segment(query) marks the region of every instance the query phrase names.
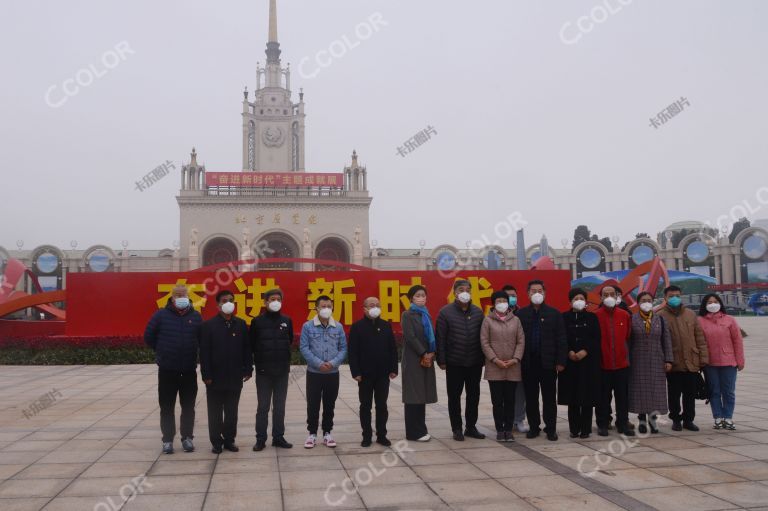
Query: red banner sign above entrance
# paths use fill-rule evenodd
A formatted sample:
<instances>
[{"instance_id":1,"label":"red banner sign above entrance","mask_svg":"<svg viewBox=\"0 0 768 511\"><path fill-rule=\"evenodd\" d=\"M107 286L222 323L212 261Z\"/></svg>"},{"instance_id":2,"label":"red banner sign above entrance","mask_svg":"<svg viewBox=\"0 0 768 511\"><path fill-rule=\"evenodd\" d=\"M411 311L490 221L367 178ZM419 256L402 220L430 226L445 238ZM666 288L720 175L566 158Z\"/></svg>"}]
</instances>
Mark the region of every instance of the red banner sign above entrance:
<instances>
[{"instance_id":1,"label":"red banner sign above entrance","mask_svg":"<svg viewBox=\"0 0 768 511\"><path fill-rule=\"evenodd\" d=\"M214 187L319 187L342 188L344 183L343 173L315 173L293 172L206 172L205 177L206 186Z\"/></svg>"}]
</instances>

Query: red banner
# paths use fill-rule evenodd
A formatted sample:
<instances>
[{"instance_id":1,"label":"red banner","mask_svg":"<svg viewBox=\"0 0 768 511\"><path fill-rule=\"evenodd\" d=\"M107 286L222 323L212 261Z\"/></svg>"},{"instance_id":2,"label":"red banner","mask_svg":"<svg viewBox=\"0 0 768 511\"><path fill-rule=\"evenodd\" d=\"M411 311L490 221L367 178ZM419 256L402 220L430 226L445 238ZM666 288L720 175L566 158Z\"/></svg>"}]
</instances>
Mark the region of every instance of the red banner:
<instances>
[{"instance_id":1,"label":"red banner","mask_svg":"<svg viewBox=\"0 0 768 511\"><path fill-rule=\"evenodd\" d=\"M235 294L236 314L248 322L263 311L263 295L267 290L278 287L284 292L283 313L291 317L297 332L306 320L314 317L314 300L321 295L329 295L334 301L334 318L348 326L363 316L362 304L366 297L375 296L381 300L382 318L393 322L394 329L399 333L401 313L408 307L407 291L414 284L423 284L428 290L427 306L434 319L442 306L453 301L452 285L455 279L442 276L439 272L378 271L298 272L233 272L228 269L220 269L215 272L161 273L72 273L67 276L67 315L66 334L74 336L141 335L153 311L165 306L175 285L186 284L192 304L208 319L217 313L215 294L225 288ZM527 283L533 279L542 279L546 285L547 303L562 310L569 308L567 294L570 287L570 272L563 270L500 271L468 271L455 278L465 278L472 282L472 301L487 313L491 306L490 295L508 283L517 288L521 307L529 303L526 291Z\"/></svg>"},{"instance_id":2,"label":"red banner","mask_svg":"<svg viewBox=\"0 0 768 511\"><path fill-rule=\"evenodd\" d=\"M343 187L344 181L342 173L323 173L283 172L206 172L205 181L207 186L236 187L324 187L339 188Z\"/></svg>"}]
</instances>

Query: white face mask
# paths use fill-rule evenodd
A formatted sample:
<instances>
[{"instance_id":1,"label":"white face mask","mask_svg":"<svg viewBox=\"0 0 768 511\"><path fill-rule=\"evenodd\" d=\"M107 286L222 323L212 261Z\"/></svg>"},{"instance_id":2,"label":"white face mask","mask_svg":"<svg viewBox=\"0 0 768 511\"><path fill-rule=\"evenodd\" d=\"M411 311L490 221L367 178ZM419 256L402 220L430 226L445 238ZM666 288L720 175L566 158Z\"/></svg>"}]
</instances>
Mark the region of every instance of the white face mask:
<instances>
[{"instance_id":1,"label":"white face mask","mask_svg":"<svg viewBox=\"0 0 768 511\"><path fill-rule=\"evenodd\" d=\"M378 318L381 314L381 309L378 307L373 307L369 309L368 310L368 314L371 318L375 319Z\"/></svg>"},{"instance_id":2,"label":"white face mask","mask_svg":"<svg viewBox=\"0 0 768 511\"><path fill-rule=\"evenodd\" d=\"M706 306L707 311L711 313L716 313L720 311L721 307L719 303L713 302L715 303L708 303Z\"/></svg>"},{"instance_id":3,"label":"white face mask","mask_svg":"<svg viewBox=\"0 0 768 511\"><path fill-rule=\"evenodd\" d=\"M541 293L534 293L531 297L531 302L536 305L541 305L544 301L544 295Z\"/></svg>"},{"instance_id":4,"label":"white face mask","mask_svg":"<svg viewBox=\"0 0 768 511\"><path fill-rule=\"evenodd\" d=\"M607 297L603 299L603 303L606 307L610 308L614 308L617 304L617 302L616 298L612 297Z\"/></svg>"},{"instance_id":5,"label":"white face mask","mask_svg":"<svg viewBox=\"0 0 768 511\"><path fill-rule=\"evenodd\" d=\"M189 307L190 301L188 297L177 297L175 298L174 299L174 303L176 307L180 310L183 310Z\"/></svg>"},{"instance_id":6,"label":"white face mask","mask_svg":"<svg viewBox=\"0 0 768 511\"><path fill-rule=\"evenodd\" d=\"M221 310L223 313L228 315L233 313L235 309L235 304L232 302L226 302L221 305Z\"/></svg>"},{"instance_id":7,"label":"white face mask","mask_svg":"<svg viewBox=\"0 0 768 511\"><path fill-rule=\"evenodd\" d=\"M279 312L281 309L282 305L281 301L276 300L268 303L268 307L270 311L275 312Z\"/></svg>"},{"instance_id":8,"label":"white face mask","mask_svg":"<svg viewBox=\"0 0 768 511\"><path fill-rule=\"evenodd\" d=\"M327 319L331 318L332 314L332 308L326 307L319 309L318 313L321 318L323 319Z\"/></svg>"},{"instance_id":9,"label":"white face mask","mask_svg":"<svg viewBox=\"0 0 768 511\"><path fill-rule=\"evenodd\" d=\"M469 303L471 299L471 296L469 292L462 292L457 295L458 300L462 303Z\"/></svg>"},{"instance_id":10,"label":"white face mask","mask_svg":"<svg viewBox=\"0 0 768 511\"><path fill-rule=\"evenodd\" d=\"M573 309L577 311L582 311L585 309L586 305L586 301L582 300L573 300L572 305Z\"/></svg>"},{"instance_id":11,"label":"white face mask","mask_svg":"<svg viewBox=\"0 0 768 511\"><path fill-rule=\"evenodd\" d=\"M617 305L622 303L622 299L621 296L617 296L616 301L616 303Z\"/></svg>"},{"instance_id":12,"label":"white face mask","mask_svg":"<svg viewBox=\"0 0 768 511\"><path fill-rule=\"evenodd\" d=\"M509 304L510 303L506 302L495 303L495 310L501 314L505 314L508 310L509 308Z\"/></svg>"},{"instance_id":13,"label":"white face mask","mask_svg":"<svg viewBox=\"0 0 768 511\"><path fill-rule=\"evenodd\" d=\"M644 302L640 304L639 303L639 308L645 313L647 314L649 312L653 309L653 305L652 302Z\"/></svg>"}]
</instances>

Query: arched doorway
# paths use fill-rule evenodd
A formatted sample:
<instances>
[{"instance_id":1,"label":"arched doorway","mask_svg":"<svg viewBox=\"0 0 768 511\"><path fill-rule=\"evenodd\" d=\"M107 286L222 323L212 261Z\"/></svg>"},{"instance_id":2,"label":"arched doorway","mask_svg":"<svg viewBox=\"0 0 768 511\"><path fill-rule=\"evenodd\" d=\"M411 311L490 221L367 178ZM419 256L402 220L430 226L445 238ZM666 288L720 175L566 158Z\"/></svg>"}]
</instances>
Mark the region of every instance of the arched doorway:
<instances>
[{"instance_id":1,"label":"arched doorway","mask_svg":"<svg viewBox=\"0 0 768 511\"><path fill-rule=\"evenodd\" d=\"M350 263L349 251L345 243L341 240L337 238L327 238L319 243L315 251L315 258L324 260L337 261L345 263ZM321 271L328 271L341 270L344 268L339 268L335 266L326 264L316 264L314 269Z\"/></svg>"},{"instance_id":2,"label":"arched doorway","mask_svg":"<svg viewBox=\"0 0 768 511\"><path fill-rule=\"evenodd\" d=\"M207 242L203 250L203 266L225 263L238 260L239 252L237 247L234 242L226 238L221 237L214 238Z\"/></svg>"},{"instance_id":3,"label":"arched doorway","mask_svg":"<svg viewBox=\"0 0 768 511\"><path fill-rule=\"evenodd\" d=\"M254 246L252 250L252 254L257 260L274 258L278 259L295 258L300 258L300 251L298 245L294 239L285 233L273 232L262 237ZM285 261L275 261L277 262L261 263L257 265L257 269L282 270L286 270L293 271L298 269L296 263Z\"/></svg>"}]
</instances>

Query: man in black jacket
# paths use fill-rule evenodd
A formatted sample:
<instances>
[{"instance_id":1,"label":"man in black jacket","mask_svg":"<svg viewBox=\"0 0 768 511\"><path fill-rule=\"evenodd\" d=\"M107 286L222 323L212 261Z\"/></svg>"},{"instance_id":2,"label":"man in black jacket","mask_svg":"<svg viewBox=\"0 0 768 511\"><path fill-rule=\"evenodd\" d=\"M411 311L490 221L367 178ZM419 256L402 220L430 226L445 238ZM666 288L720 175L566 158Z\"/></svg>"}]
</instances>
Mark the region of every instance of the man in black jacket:
<instances>
[{"instance_id":1,"label":"man in black jacket","mask_svg":"<svg viewBox=\"0 0 768 511\"><path fill-rule=\"evenodd\" d=\"M238 409L243 383L251 378L252 374L251 356L247 325L245 321L233 315L235 308L233 293L225 290L218 293L216 297L219 314L203 323L200 333L200 353L201 375L206 387L209 433L213 453L218 454L222 452L222 447L232 452L238 452L239 448L234 443L237 431Z\"/></svg>"},{"instance_id":2,"label":"man in black jacket","mask_svg":"<svg viewBox=\"0 0 768 511\"><path fill-rule=\"evenodd\" d=\"M197 390L197 373L198 331L202 322L202 316L191 305L186 286L179 285L174 288L165 308L155 312L147 325L144 335L144 342L155 351L158 368L158 391L163 450L166 455L174 453L173 442L176 433L175 410L177 395L181 406L180 427L182 446L185 452L194 451L193 436Z\"/></svg>"},{"instance_id":3,"label":"man in black jacket","mask_svg":"<svg viewBox=\"0 0 768 511\"><path fill-rule=\"evenodd\" d=\"M280 313L284 293L279 289L271 289L265 293L265 312L253 319L250 326L250 338L256 372L257 404L256 423L256 443L253 447L253 451L262 451L266 445L269 411L272 402L274 407L272 411L272 446L282 448L292 448L292 444L285 440L285 407L289 382L291 351L294 336L292 322L290 318Z\"/></svg>"},{"instance_id":4,"label":"man in black jacket","mask_svg":"<svg viewBox=\"0 0 768 511\"><path fill-rule=\"evenodd\" d=\"M445 306L440 310L436 322L437 361L440 368L446 371L446 382L450 420L454 439L462 442L465 436L481 439L486 437L476 429L480 393L480 381L485 360L480 343L480 331L483 318L482 309L471 303L471 284L468 280L460 279L454 282L453 291L456 298L454 302ZM467 427L462 434L461 395L466 385L465 418Z\"/></svg>"},{"instance_id":5,"label":"man in black jacket","mask_svg":"<svg viewBox=\"0 0 768 511\"><path fill-rule=\"evenodd\" d=\"M557 374L564 369L567 359L567 339L562 314L556 309L545 304L545 286L541 280L534 280L528 283L528 293L531 304L519 310L517 315L523 326L525 337L525 347L522 366L523 383L526 396L526 410L530 429L526 435L527 438L536 438L540 433L541 416L539 409L539 392L541 390L543 414L547 439L553 441L558 439L556 428L557 413L556 394Z\"/></svg>"},{"instance_id":6,"label":"man in black jacket","mask_svg":"<svg viewBox=\"0 0 768 511\"><path fill-rule=\"evenodd\" d=\"M358 383L360 406L360 418L363 439L361 443L361 447L370 447L372 439L371 414L372 403L375 398L377 443L389 447L391 443L386 436L387 432L386 427L388 416L387 400L390 386L390 380L396 378L398 373L398 355L394 336L390 323L380 318L381 310L379 298L369 297L363 301L364 317L351 325L349 343L349 363L352 376Z\"/></svg>"}]
</instances>

